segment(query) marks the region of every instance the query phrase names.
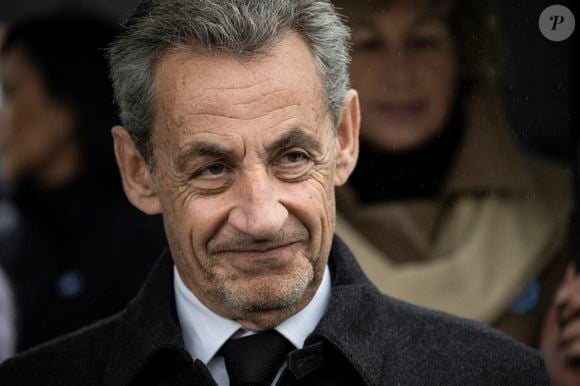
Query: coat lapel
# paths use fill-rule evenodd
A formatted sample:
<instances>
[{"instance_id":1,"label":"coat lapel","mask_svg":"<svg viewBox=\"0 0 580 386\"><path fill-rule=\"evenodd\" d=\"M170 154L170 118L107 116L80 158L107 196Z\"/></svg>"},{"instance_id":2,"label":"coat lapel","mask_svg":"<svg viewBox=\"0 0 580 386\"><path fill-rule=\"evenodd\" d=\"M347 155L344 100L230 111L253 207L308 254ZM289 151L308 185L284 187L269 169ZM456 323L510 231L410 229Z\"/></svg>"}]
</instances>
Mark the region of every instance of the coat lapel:
<instances>
[{"instance_id":1,"label":"coat lapel","mask_svg":"<svg viewBox=\"0 0 580 386\"><path fill-rule=\"evenodd\" d=\"M365 382L370 385L379 384L382 378L381 371L387 367L383 363L385 358L393 356L393 364L396 359L395 349L390 356L386 351L388 347L395 348L396 339L391 343L388 339L396 335L385 335L385 331L397 331L399 321L390 318L390 312L381 310L386 306L385 298L368 280L348 248L339 238L335 235L331 255L329 259L333 279L332 296L326 312L320 323L305 344L312 344L318 340L322 340L333 349L339 352L356 370Z\"/></svg>"},{"instance_id":2,"label":"coat lapel","mask_svg":"<svg viewBox=\"0 0 580 386\"><path fill-rule=\"evenodd\" d=\"M180 331L175 314L173 287L173 264L168 252L165 252L136 297L122 314L115 332L113 347L105 373L105 385L128 385L142 372L148 363L158 352L165 351L174 354L177 358L191 363L191 359L184 350Z\"/></svg>"}]
</instances>

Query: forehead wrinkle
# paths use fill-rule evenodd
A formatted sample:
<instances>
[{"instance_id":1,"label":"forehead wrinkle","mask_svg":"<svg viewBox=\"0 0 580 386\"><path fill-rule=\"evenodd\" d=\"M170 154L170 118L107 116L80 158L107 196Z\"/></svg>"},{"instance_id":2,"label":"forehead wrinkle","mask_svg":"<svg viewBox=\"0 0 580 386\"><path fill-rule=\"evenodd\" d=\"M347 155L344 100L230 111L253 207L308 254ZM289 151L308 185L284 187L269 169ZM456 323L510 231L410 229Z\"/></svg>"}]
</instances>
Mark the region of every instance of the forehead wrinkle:
<instances>
[{"instance_id":1,"label":"forehead wrinkle","mask_svg":"<svg viewBox=\"0 0 580 386\"><path fill-rule=\"evenodd\" d=\"M174 80L183 87L189 83L194 86L198 77L210 76L214 76L215 86L196 87L201 90L208 89L241 89L255 86L260 84L264 81L256 81L255 76L247 64L256 61L251 58L241 58L237 55L228 53L217 52L207 53L196 53L192 52L188 49L171 50L164 58L162 62L168 64L173 63L188 70L181 73L179 77ZM219 77L215 77L214 71L219 68L222 72L225 65L228 72L236 72L243 69L244 75L238 74L235 78ZM231 83L221 87L216 84L225 81L230 81L233 79L241 85L232 87ZM232 63L236 64L235 68L230 68Z\"/></svg>"},{"instance_id":2,"label":"forehead wrinkle","mask_svg":"<svg viewBox=\"0 0 580 386\"><path fill-rule=\"evenodd\" d=\"M213 92L193 96L189 99L198 99L203 102L202 106L206 106L211 109L216 108L222 110L224 106L250 109L254 108L258 111L263 107L265 112L278 110L280 106L300 106L302 99L297 95L302 96L306 95L310 92L310 88L296 87L290 84L284 84L269 88L267 85L256 90L250 90L254 87L226 89L229 91L224 93L224 89L212 89ZM189 104L195 106L201 105L196 100ZM265 110L268 108L274 108L271 110Z\"/></svg>"},{"instance_id":3,"label":"forehead wrinkle","mask_svg":"<svg viewBox=\"0 0 580 386\"><path fill-rule=\"evenodd\" d=\"M180 105L195 105L203 101L213 101L217 104L223 103L223 97L224 93L230 94L235 93L241 96L246 95L250 90L263 84L268 80L255 79L254 75L243 66L238 66L244 69L245 75L233 78L227 77L222 78L211 73L216 67L220 67L221 58L204 55L200 56L185 52L173 52L165 57L156 68L155 79L154 100L166 99L171 107L166 110L173 110ZM204 85L200 80L209 77L213 77L213 85ZM208 60L218 60L218 65L208 65L203 63ZM169 72L165 69L173 67Z\"/></svg>"},{"instance_id":4,"label":"forehead wrinkle","mask_svg":"<svg viewBox=\"0 0 580 386\"><path fill-rule=\"evenodd\" d=\"M293 107L298 107L298 105L289 105L287 106L280 107L270 111L264 112L256 112L256 114L248 117L243 117L232 114L229 114L217 112L205 112L205 111L193 113L190 115L185 117L185 119L192 117L198 118L203 117L223 119L231 120L244 121L250 121L262 118L272 118L268 115Z\"/></svg>"},{"instance_id":5,"label":"forehead wrinkle","mask_svg":"<svg viewBox=\"0 0 580 386\"><path fill-rule=\"evenodd\" d=\"M210 117L238 119L247 121L270 115L288 108L297 108L304 107L299 97L295 96L288 98L288 96L293 94L289 88L281 87L273 90L256 90L246 93L247 89L233 89L228 92L223 89L214 89L209 93L197 93L193 95L188 95L184 93L187 97L175 98L176 105L168 109L176 115L181 115L180 119L173 119L180 122L191 117ZM304 95L305 91L300 90L296 95Z\"/></svg>"},{"instance_id":6,"label":"forehead wrinkle","mask_svg":"<svg viewBox=\"0 0 580 386\"><path fill-rule=\"evenodd\" d=\"M269 92L263 93L255 98L250 100L246 102L242 102L233 104L232 106L243 106L256 104L260 102L265 98L269 98L269 99L277 95L283 94L287 92L287 89L281 89L277 90L274 90Z\"/></svg>"},{"instance_id":7,"label":"forehead wrinkle","mask_svg":"<svg viewBox=\"0 0 580 386\"><path fill-rule=\"evenodd\" d=\"M199 90L204 91L218 91L222 92L223 91L246 91L252 88L254 88L262 85L268 81L268 79L265 79L258 82L255 82L247 85L243 85L235 86L231 85L221 87L217 86L211 87L200 87Z\"/></svg>"}]
</instances>

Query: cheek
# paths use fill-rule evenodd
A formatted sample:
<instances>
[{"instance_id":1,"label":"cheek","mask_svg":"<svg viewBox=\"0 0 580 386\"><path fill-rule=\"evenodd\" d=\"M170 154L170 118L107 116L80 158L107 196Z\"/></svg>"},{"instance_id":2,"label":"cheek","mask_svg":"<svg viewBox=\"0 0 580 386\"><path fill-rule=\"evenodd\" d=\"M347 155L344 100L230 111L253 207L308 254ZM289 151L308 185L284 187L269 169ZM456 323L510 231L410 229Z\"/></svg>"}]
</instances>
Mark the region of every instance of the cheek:
<instances>
[{"instance_id":1,"label":"cheek","mask_svg":"<svg viewBox=\"0 0 580 386\"><path fill-rule=\"evenodd\" d=\"M194 247L198 253L205 253L207 247L207 243L214 237L227 221L229 211L227 201L221 197L206 197L191 201L184 211L189 218L191 224L189 232Z\"/></svg>"},{"instance_id":2,"label":"cheek","mask_svg":"<svg viewBox=\"0 0 580 386\"><path fill-rule=\"evenodd\" d=\"M188 250L193 248L195 254L205 254L206 246L209 239L214 235L225 220L228 213L224 210L227 206L224 200L219 197L209 197L192 194L185 190L181 193L174 189L165 202L166 207L171 207L170 213L173 220L171 225L175 234L179 235L179 244L182 249L186 248ZM169 212L164 210L164 214Z\"/></svg>"},{"instance_id":3,"label":"cheek","mask_svg":"<svg viewBox=\"0 0 580 386\"><path fill-rule=\"evenodd\" d=\"M51 143L50 139L47 135L47 130L43 130L43 126L46 126L47 121L40 117L34 109L28 109L23 106L15 106L4 111L2 116L0 145L3 153L3 161L9 167L15 169L11 172L18 174L20 169L34 164L37 159L42 159L47 148L50 148Z\"/></svg>"},{"instance_id":4,"label":"cheek","mask_svg":"<svg viewBox=\"0 0 580 386\"><path fill-rule=\"evenodd\" d=\"M42 138L45 134L43 130L40 130L38 109L34 108L34 104L23 102L16 102L6 109L3 115L3 137L7 144L14 149L22 150L34 146L34 142L45 142L46 138ZM31 138L38 138L38 141L32 141Z\"/></svg>"},{"instance_id":5,"label":"cheek","mask_svg":"<svg viewBox=\"0 0 580 386\"><path fill-rule=\"evenodd\" d=\"M69 117L65 115L64 111L32 96L27 100L21 98L13 104L11 108L6 115L6 125L7 135L6 140L13 149L23 157L38 157L42 158L45 152L51 151L53 146L59 145L72 129Z\"/></svg>"},{"instance_id":6,"label":"cheek","mask_svg":"<svg viewBox=\"0 0 580 386\"><path fill-rule=\"evenodd\" d=\"M315 225L311 229L312 245L312 252L314 256L318 256L314 267L316 275L321 277L324 267L327 263L333 236L335 224L335 214L334 185L330 181L325 184L321 184L318 182L311 183L311 193L308 198L309 210L311 219Z\"/></svg>"},{"instance_id":7,"label":"cheek","mask_svg":"<svg viewBox=\"0 0 580 386\"><path fill-rule=\"evenodd\" d=\"M455 61L448 58L441 58L438 60L432 60L430 66L424 66L419 72L421 79L419 84L423 85L426 95L429 99L430 111L430 117L432 122L432 126L440 126L444 124L448 117L448 115L452 108L456 93L457 85L457 71Z\"/></svg>"},{"instance_id":8,"label":"cheek","mask_svg":"<svg viewBox=\"0 0 580 386\"><path fill-rule=\"evenodd\" d=\"M308 229L312 238L317 239L332 231L332 225L334 221L334 205L333 201L334 193L334 188L332 182L327 175L318 174L316 178L312 178L298 184L290 184L286 190L287 194L284 203L287 207Z\"/></svg>"}]
</instances>

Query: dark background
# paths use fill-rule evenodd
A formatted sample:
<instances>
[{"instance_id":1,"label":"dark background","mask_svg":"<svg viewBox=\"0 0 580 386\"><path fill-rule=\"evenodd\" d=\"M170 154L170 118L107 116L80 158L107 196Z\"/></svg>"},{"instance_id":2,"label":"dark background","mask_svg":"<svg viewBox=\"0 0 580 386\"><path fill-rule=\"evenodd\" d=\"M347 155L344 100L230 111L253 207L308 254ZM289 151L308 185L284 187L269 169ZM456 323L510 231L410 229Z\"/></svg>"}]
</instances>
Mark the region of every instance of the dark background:
<instances>
[{"instance_id":1,"label":"dark background","mask_svg":"<svg viewBox=\"0 0 580 386\"><path fill-rule=\"evenodd\" d=\"M538 28L539 15L548 5L559 4L568 6L575 14L576 18L580 18L580 11L570 1L528 0L500 0L498 4L498 24L500 31L500 86L509 120L511 121L515 136L527 149L569 162L574 159L573 128L577 118L572 114L575 109L573 68L579 67L572 65L571 46L577 46L578 27L570 39L563 42L552 42L543 37ZM60 8L76 8L102 14L120 21L130 13L139 0L0 0L0 21L8 23L28 15Z\"/></svg>"}]
</instances>

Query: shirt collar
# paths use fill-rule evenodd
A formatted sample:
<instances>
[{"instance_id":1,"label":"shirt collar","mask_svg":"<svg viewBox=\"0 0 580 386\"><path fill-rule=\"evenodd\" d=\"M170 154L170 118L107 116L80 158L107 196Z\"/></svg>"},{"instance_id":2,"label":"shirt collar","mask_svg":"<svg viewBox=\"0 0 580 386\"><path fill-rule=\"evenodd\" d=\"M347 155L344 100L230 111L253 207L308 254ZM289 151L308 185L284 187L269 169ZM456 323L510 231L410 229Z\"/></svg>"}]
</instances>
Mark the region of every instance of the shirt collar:
<instances>
[{"instance_id":1,"label":"shirt collar","mask_svg":"<svg viewBox=\"0 0 580 386\"><path fill-rule=\"evenodd\" d=\"M331 297L331 282L328 264L325 269L321 283L310 303L306 307L296 314L286 320L275 329L298 349L303 348L305 340L311 332L315 329L325 312Z\"/></svg>"},{"instance_id":2,"label":"shirt collar","mask_svg":"<svg viewBox=\"0 0 580 386\"><path fill-rule=\"evenodd\" d=\"M200 359L206 366L223 344L237 331L241 328L240 324L232 320L223 317L208 309L186 286L182 280L176 268L174 266L174 285L177 313L186 350L191 354L194 359Z\"/></svg>"},{"instance_id":3,"label":"shirt collar","mask_svg":"<svg viewBox=\"0 0 580 386\"><path fill-rule=\"evenodd\" d=\"M194 359L198 359L207 365L227 340L238 331L243 328L239 323L221 316L207 308L184 284L176 268L174 266L174 288L178 320L180 325L185 347ZM312 300L305 308L279 325L276 330L297 348L302 348L307 337L315 328L322 317L330 300L331 290L330 272L327 265L324 272L323 279Z\"/></svg>"}]
</instances>

